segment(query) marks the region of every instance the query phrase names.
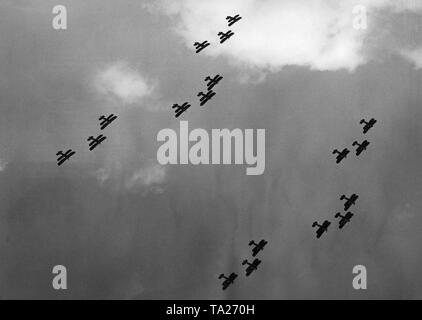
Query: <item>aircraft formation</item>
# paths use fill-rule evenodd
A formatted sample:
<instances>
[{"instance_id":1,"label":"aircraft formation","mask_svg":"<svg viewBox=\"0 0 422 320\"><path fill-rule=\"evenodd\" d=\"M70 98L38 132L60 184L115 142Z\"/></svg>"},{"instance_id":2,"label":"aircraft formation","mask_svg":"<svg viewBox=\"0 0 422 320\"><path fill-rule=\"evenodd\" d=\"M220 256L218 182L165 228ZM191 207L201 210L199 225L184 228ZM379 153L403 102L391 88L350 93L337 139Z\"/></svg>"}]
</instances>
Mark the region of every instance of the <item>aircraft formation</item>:
<instances>
[{"instance_id":1,"label":"aircraft formation","mask_svg":"<svg viewBox=\"0 0 422 320\"><path fill-rule=\"evenodd\" d=\"M260 259L256 258L251 262L250 262L246 259L242 261L242 266L246 266L245 272L245 276L250 276L253 272L257 270L262 261ZM252 251L252 257L255 257L260 252L261 252L268 243L266 240L263 239L257 243L253 240L250 241L248 245L253 246ZM225 276L224 274L220 274L218 278L219 279L224 279L223 283L222 284L222 289L225 290L231 285L233 284L235 280L238 276L236 273L232 272L229 276Z\"/></svg>"},{"instance_id":2,"label":"aircraft formation","mask_svg":"<svg viewBox=\"0 0 422 320\"><path fill-rule=\"evenodd\" d=\"M227 30L229 31L223 32L221 31L217 34L220 40L220 44L224 43L227 40L231 38L234 34L235 33L231 30ZM206 40L202 42L196 42L193 44L196 50L195 52L198 53L200 52L210 45L209 41ZM239 16L239 14L234 15L236 16L227 16L226 18L229 27L236 23L237 22L243 18Z\"/></svg>"},{"instance_id":3,"label":"aircraft formation","mask_svg":"<svg viewBox=\"0 0 422 320\"><path fill-rule=\"evenodd\" d=\"M338 220L339 225L337 226L341 229L350 222L354 215L354 213L348 211L352 205L355 205L358 198L358 194L353 194L349 197L344 196L346 195L341 195L340 200L345 200L344 207L345 214L338 212L333 216ZM326 232L328 232L328 229L331 224L330 220L325 220L321 223L318 223L318 221L314 221L312 225L313 228L317 228L316 231L316 237L319 238ZM358 156L367 149L370 143L368 140L363 140L360 144L356 139L352 144L353 147L356 147L355 153L357 157ZM363 134L367 134L369 130L371 130L377 122L377 120L373 118L369 120L362 119L360 123L363 127ZM336 155L336 163L339 164L342 160L346 158L350 152L349 148L345 148L341 151L337 150L339 149L334 149L332 153Z\"/></svg>"},{"instance_id":4,"label":"aircraft formation","mask_svg":"<svg viewBox=\"0 0 422 320\"><path fill-rule=\"evenodd\" d=\"M355 152L356 156L359 156L362 152L366 150L370 143L366 140L363 140L360 144L357 140L353 142L352 146L356 148ZM343 148L343 150L341 151L337 150L339 149L334 149L332 153L332 154L336 155L336 163L339 164L343 159L347 158L347 157L350 152L351 151L347 148ZM368 122L364 119L360 120L360 124L364 124L363 129L363 134L366 134L377 122L378 121L373 118L371 118Z\"/></svg>"},{"instance_id":5,"label":"aircraft formation","mask_svg":"<svg viewBox=\"0 0 422 320\"><path fill-rule=\"evenodd\" d=\"M223 78L221 75L217 74L212 78L209 76L206 77L205 80L207 82L207 89L198 93L197 96L200 97L199 102L200 102L200 106L202 106L210 100L216 95L216 92L211 89L220 82ZM177 118L184 112L192 106L189 102L185 102L181 105L177 104L173 104L172 108L173 108L175 113L175 117Z\"/></svg>"},{"instance_id":6,"label":"aircraft formation","mask_svg":"<svg viewBox=\"0 0 422 320\"><path fill-rule=\"evenodd\" d=\"M344 196L346 195L341 195L340 200L346 200L344 204L344 210L346 213L342 215L340 212L337 212L334 217L337 218L341 218L338 220L339 224L339 229L342 229L345 225L351 221L351 219L354 215L352 212L348 211L352 205L355 205L358 198L359 198L357 194L353 194L349 197ZM316 233L316 237L319 238L325 233L323 232L328 232L328 228L331 224L331 222L327 220L320 224L317 221L313 222L312 226L313 228L317 227Z\"/></svg>"},{"instance_id":7,"label":"aircraft formation","mask_svg":"<svg viewBox=\"0 0 422 320\"><path fill-rule=\"evenodd\" d=\"M204 79L207 83L207 89L196 94L199 98L199 102L200 106L204 105L216 95L216 91L213 91L213 87L220 82L224 78L218 74L213 77L208 76ZM178 104L173 104L172 109L174 109L176 119L184 112L192 106L189 102L185 102L180 105ZM231 29L226 32L218 32L219 39L221 45L223 43L234 35L234 33ZM194 45L197 54L212 44L206 40L202 42L195 42ZM233 16L227 16L226 18L229 27L243 18L238 15L240 14L237 14Z\"/></svg>"},{"instance_id":8,"label":"aircraft formation","mask_svg":"<svg viewBox=\"0 0 422 320\"><path fill-rule=\"evenodd\" d=\"M59 150L56 154L57 157L58 155L57 162L58 166L62 165L62 164L70 159L76 153L73 149L68 149L65 153L61 150ZM91 152L94 149L99 145L105 140L106 140L106 136L105 136L101 134L96 137L92 136L88 137L87 141L90 143L88 145ZM100 122L100 130L103 130L117 118L117 116L113 114L111 114L107 117L103 115L98 119Z\"/></svg>"},{"instance_id":9,"label":"aircraft formation","mask_svg":"<svg viewBox=\"0 0 422 320\"><path fill-rule=\"evenodd\" d=\"M204 79L207 83L207 89L198 93L200 106L204 105L216 95L216 92L211 89L224 78L218 74L213 77L208 76ZM60 150L56 152L57 160L57 165L60 166L76 154L77 152L72 149L67 149L66 151ZM96 137L90 135L87 140L90 152L100 145L107 137L101 134ZM182 104L173 104L172 109L174 109L176 119L177 118L188 109L192 106L189 102L185 102ZM100 122L100 129L103 130L118 117L112 114L107 117L103 115L99 118ZM235 33L231 30L224 32L218 32L218 36L220 40L220 44L231 38ZM226 17L227 23L229 28L243 18L238 14ZM197 54L210 45L209 41L206 40L202 42L195 42L194 45Z\"/></svg>"}]
</instances>

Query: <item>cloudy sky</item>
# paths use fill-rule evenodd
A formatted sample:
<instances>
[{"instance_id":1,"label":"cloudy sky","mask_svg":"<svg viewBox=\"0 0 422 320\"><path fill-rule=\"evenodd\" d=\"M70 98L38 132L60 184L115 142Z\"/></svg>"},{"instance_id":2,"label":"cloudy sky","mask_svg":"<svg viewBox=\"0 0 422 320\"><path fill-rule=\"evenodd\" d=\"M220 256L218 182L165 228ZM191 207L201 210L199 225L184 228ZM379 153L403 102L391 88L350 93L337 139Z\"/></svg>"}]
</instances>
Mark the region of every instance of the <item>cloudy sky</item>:
<instances>
[{"instance_id":1,"label":"cloudy sky","mask_svg":"<svg viewBox=\"0 0 422 320\"><path fill-rule=\"evenodd\" d=\"M420 275L422 232L422 170L420 166L422 130L421 92L422 76L422 2L415 0L285 0L151 1L71 0L60 1L0 0L0 233L0 298L85 299L221 299L422 298L422 279ZM247 176L243 165L159 165L156 158L158 130L169 127L178 131L180 120L189 120L189 128L266 128L266 168L263 175ZM259 271L246 279L241 261L250 256L248 243L251 239L268 241ZM343 207L338 198L343 194L359 193L353 221L340 231L333 215ZM359 157L351 156L337 166L330 152L367 138L371 146ZM204 77L221 73L224 77L211 101L201 108L195 95L204 88ZM53 265L66 265L68 272L68 291L54 291L51 285ZM353 265L364 264L368 271L368 290L359 292L352 288ZM54 30L52 8L59 3L67 8L67 30ZM229 30L224 17L240 13L243 19L231 27L236 35L220 45L217 32ZM367 29L353 28L353 7L364 5L367 12ZM311 224L326 219L333 221L330 231L317 241ZM237 283L223 293L218 274L239 273ZM75 149L76 155L60 167L55 163L57 150ZM95 151L89 151L86 138L102 133L108 137ZM119 115L116 121L100 133L98 117L112 113ZM364 138L359 120L374 117L379 122ZM171 105L191 101L192 107L176 120ZM212 45L196 55L193 42L208 40Z\"/></svg>"}]
</instances>

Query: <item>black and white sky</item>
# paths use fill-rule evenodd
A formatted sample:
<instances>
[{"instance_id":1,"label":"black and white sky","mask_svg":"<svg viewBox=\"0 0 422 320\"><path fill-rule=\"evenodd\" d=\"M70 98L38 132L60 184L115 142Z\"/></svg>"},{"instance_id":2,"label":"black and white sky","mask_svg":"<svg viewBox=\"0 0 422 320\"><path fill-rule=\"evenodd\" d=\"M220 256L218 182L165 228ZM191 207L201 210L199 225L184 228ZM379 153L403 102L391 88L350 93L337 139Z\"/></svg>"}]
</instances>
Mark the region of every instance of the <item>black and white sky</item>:
<instances>
[{"instance_id":1,"label":"black and white sky","mask_svg":"<svg viewBox=\"0 0 422 320\"><path fill-rule=\"evenodd\" d=\"M422 244L422 108L422 1L413 0L220 0L214 1L180 0L135 1L129 0L0 0L0 298L5 299L334 299L422 299L421 252ZM162 128L179 129L179 120L189 120L189 128L266 128L266 169L263 175L247 176L243 165L158 165L156 154L159 144L155 137ZM252 239L269 241L260 258L263 262L255 275L245 278L242 260L250 256L248 242ZM333 215L342 209L340 194L360 194L352 222L338 231ZM369 149L359 157L352 156L337 166L331 152L365 138L371 141ZM93 152L88 150L86 137L99 134L99 115L115 113L119 118L106 129L107 140ZM224 76L214 99L200 108L196 94L203 89L205 76L219 73ZM51 287L53 265L68 267L68 290L58 292ZM368 289L356 291L352 286L354 265L365 265L368 271ZM240 14L243 18L231 28L236 34L220 46L217 32L227 30L226 15ZM63 4L67 10L67 30L54 30L52 7ZM363 4L367 11L367 29L353 29L353 7ZM332 220L332 229L317 241L311 224L325 219ZM218 274L234 272L242 275L232 287L222 292ZM56 166L56 151L72 147L77 154L62 166ZM374 117L379 121L366 138L362 134L360 119ZM171 105L191 101L193 106L176 120ZM197 55L193 42L209 40L212 45Z\"/></svg>"}]
</instances>

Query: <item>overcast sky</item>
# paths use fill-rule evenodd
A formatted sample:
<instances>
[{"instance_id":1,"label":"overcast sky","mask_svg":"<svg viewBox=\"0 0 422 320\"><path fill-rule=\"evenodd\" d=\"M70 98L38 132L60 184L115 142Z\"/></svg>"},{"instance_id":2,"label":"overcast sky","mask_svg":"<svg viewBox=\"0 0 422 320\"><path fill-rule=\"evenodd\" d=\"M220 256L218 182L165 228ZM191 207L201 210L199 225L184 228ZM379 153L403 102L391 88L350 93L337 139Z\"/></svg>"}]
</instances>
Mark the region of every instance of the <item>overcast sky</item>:
<instances>
[{"instance_id":1,"label":"overcast sky","mask_svg":"<svg viewBox=\"0 0 422 320\"><path fill-rule=\"evenodd\" d=\"M365 0L332 0L130 1L92 0L52 1L0 0L0 239L0 298L192 299L391 298L422 298L422 278L420 274L422 233L421 102L422 35L421 1ZM189 128L266 128L266 169L262 176L246 176L244 165L159 165L156 158L158 131L165 128L179 129L179 120L189 120ZM248 241L266 239L269 243L260 255L261 267L246 279L241 261L251 256ZM334 214L342 209L340 194L359 194L352 221L339 231ZM352 141L367 139L372 143L359 158L352 154L338 166L331 152L335 148L351 147ZM219 73L224 76L213 99L200 108L196 94L204 89L204 77ZM51 286L53 265L67 266L69 290L56 292ZM357 291L352 288L352 268L360 263L368 269L368 291ZM52 8L59 4L67 6L67 30L52 29ZM367 7L368 29L354 30L352 8L360 3ZM238 13L243 19L231 27L236 34L221 45L216 33L229 30L224 17ZM223 292L218 274L234 272L240 275L233 286ZM313 221L332 220L330 231L317 241ZM75 149L76 155L60 167L55 163L57 150ZM89 151L86 138L102 133L108 137L95 151ZM98 119L99 115L117 114L119 118L101 133ZM364 137L359 119L375 117L379 123ZM192 107L176 120L171 105L191 101ZM211 41L210 47L196 55L193 41Z\"/></svg>"}]
</instances>

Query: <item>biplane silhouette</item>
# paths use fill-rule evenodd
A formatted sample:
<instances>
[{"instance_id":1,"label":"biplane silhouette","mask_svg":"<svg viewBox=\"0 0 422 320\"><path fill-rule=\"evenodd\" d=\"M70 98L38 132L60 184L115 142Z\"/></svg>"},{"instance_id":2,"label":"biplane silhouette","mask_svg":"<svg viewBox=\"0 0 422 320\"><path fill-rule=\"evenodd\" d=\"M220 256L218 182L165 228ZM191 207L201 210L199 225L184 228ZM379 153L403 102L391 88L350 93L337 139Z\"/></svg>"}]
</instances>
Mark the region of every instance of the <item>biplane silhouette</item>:
<instances>
[{"instance_id":1,"label":"biplane silhouette","mask_svg":"<svg viewBox=\"0 0 422 320\"><path fill-rule=\"evenodd\" d=\"M176 119L178 117L189 108L191 107L191 104L187 103L189 102L185 102L181 105L175 104L173 104L172 108L175 109L175 115Z\"/></svg>"},{"instance_id":2,"label":"biplane silhouette","mask_svg":"<svg viewBox=\"0 0 422 320\"><path fill-rule=\"evenodd\" d=\"M91 141L89 143L89 150L91 151L100 144L107 138L101 134L96 138L95 138L92 136L90 136L87 140L87 141Z\"/></svg>"},{"instance_id":3,"label":"biplane silhouette","mask_svg":"<svg viewBox=\"0 0 422 320\"><path fill-rule=\"evenodd\" d=\"M358 199L358 195L354 194L353 194L348 198L344 195L343 194L340 198L340 200L346 200L346 202L344 204L344 210L347 211L353 204L354 206L357 199Z\"/></svg>"},{"instance_id":4,"label":"biplane silhouette","mask_svg":"<svg viewBox=\"0 0 422 320\"><path fill-rule=\"evenodd\" d=\"M236 14L236 15L232 17L233 16L227 16L226 19L228 22L228 26L231 26L232 25L241 19L243 18L238 15L240 14Z\"/></svg>"},{"instance_id":5,"label":"biplane silhouette","mask_svg":"<svg viewBox=\"0 0 422 320\"><path fill-rule=\"evenodd\" d=\"M209 76L206 77L205 80L206 81L208 82L207 85L208 90L210 90L224 78L218 74L212 78Z\"/></svg>"},{"instance_id":6,"label":"biplane silhouette","mask_svg":"<svg viewBox=\"0 0 422 320\"><path fill-rule=\"evenodd\" d=\"M66 161L70 159L70 157L74 155L75 153L72 149L68 149L64 154L61 150L56 153L56 154L58 157L57 161L58 167Z\"/></svg>"},{"instance_id":7,"label":"biplane silhouette","mask_svg":"<svg viewBox=\"0 0 422 320\"><path fill-rule=\"evenodd\" d=\"M223 273L221 275L220 273L219 279L225 278L223 279L225 279L222 284L222 289L225 290L232 284L234 283L234 281L238 276L238 275L232 272L227 278Z\"/></svg>"},{"instance_id":8,"label":"biplane silhouette","mask_svg":"<svg viewBox=\"0 0 422 320\"><path fill-rule=\"evenodd\" d=\"M344 148L341 152L336 149L333 150L332 154L337 154L336 161L337 164L341 162L344 158L346 158L350 151L346 148Z\"/></svg>"},{"instance_id":9,"label":"biplane silhouette","mask_svg":"<svg viewBox=\"0 0 422 320\"><path fill-rule=\"evenodd\" d=\"M320 225L316 220L312 225L312 227L318 227L317 232L316 230L317 238L319 238L321 237L323 233L328 231L328 228L330 225L332 223L327 220L326 220Z\"/></svg>"},{"instance_id":10,"label":"biplane silhouette","mask_svg":"<svg viewBox=\"0 0 422 320\"><path fill-rule=\"evenodd\" d=\"M364 119L363 118L360 122L360 124L364 124L363 131L364 134L366 134L376 123L378 121L373 118L372 118L368 121L367 121Z\"/></svg>"},{"instance_id":11,"label":"biplane silhouette","mask_svg":"<svg viewBox=\"0 0 422 320\"><path fill-rule=\"evenodd\" d=\"M196 95L199 97L201 97L200 100L200 106L202 106L216 94L217 93L211 90L208 90L207 93L200 92Z\"/></svg>"},{"instance_id":12,"label":"biplane silhouette","mask_svg":"<svg viewBox=\"0 0 422 320\"><path fill-rule=\"evenodd\" d=\"M198 53L204 49L211 44L206 40L201 43L197 42L194 43L194 45L196 49L196 51L194 52Z\"/></svg>"},{"instance_id":13,"label":"biplane silhouette","mask_svg":"<svg viewBox=\"0 0 422 320\"><path fill-rule=\"evenodd\" d=\"M268 242L263 239L258 244L253 241L255 240L251 240L249 243L249 246L254 246L254 248L252 250L252 256L254 257L261 251L262 251L265 246Z\"/></svg>"},{"instance_id":14,"label":"biplane silhouette","mask_svg":"<svg viewBox=\"0 0 422 320\"><path fill-rule=\"evenodd\" d=\"M341 215L340 212L338 212L335 214L335 218L340 218L339 225L339 229L342 229L346 223L350 222L350 221L354 214L350 212L348 212L344 215Z\"/></svg>"},{"instance_id":15,"label":"biplane silhouette","mask_svg":"<svg viewBox=\"0 0 422 320\"><path fill-rule=\"evenodd\" d=\"M354 146L358 146L356 150L356 156L358 156L365 150L366 150L370 143L368 142L370 141L365 140L360 144L356 141L354 141L352 145Z\"/></svg>"},{"instance_id":16,"label":"biplane silhouette","mask_svg":"<svg viewBox=\"0 0 422 320\"><path fill-rule=\"evenodd\" d=\"M100 116L99 120L101 121L100 124L100 129L103 130L105 128L112 122L117 118L117 116L113 114L111 114L106 118L104 115Z\"/></svg>"},{"instance_id":17,"label":"biplane silhouette","mask_svg":"<svg viewBox=\"0 0 422 320\"><path fill-rule=\"evenodd\" d=\"M223 43L224 42L232 36L235 35L233 34L235 33L230 30L229 29L226 33L222 32L218 32L218 36L220 37L220 43Z\"/></svg>"},{"instance_id":18,"label":"biplane silhouette","mask_svg":"<svg viewBox=\"0 0 422 320\"><path fill-rule=\"evenodd\" d=\"M257 270L257 268L260 264L261 262L262 261L256 258L252 263L249 263L247 259L243 260L242 265L248 265L248 267L246 269L246 276L249 276L253 271Z\"/></svg>"}]
</instances>

